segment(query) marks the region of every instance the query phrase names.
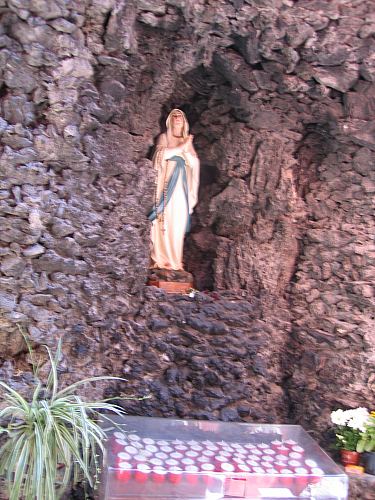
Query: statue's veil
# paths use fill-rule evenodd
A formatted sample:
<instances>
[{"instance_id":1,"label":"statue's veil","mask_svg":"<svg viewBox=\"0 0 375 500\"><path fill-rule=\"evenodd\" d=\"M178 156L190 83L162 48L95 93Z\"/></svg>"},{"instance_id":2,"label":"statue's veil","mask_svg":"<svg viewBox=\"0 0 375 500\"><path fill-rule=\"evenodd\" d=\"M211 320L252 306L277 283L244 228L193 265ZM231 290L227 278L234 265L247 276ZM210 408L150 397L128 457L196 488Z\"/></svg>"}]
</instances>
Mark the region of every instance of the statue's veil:
<instances>
[{"instance_id":1,"label":"statue's veil","mask_svg":"<svg viewBox=\"0 0 375 500\"><path fill-rule=\"evenodd\" d=\"M185 113L179 109L175 108L169 114L166 121L167 133L168 140L172 135L172 115L176 113L181 114L183 118L183 123L182 136L185 140L189 135L189 124L186 117Z\"/></svg>"}]
</instances>

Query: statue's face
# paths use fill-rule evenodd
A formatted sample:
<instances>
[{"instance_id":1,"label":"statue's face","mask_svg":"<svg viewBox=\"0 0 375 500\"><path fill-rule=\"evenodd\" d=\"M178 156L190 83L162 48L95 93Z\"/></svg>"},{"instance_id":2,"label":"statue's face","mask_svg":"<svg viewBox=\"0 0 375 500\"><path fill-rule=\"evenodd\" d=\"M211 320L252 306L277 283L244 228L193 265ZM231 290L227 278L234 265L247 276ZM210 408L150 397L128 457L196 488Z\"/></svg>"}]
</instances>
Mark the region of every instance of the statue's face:
<instances>
[{"instance_id":1,"label":"statue's face","mask_svg":"<svg viewBox=\"0 0 375 500\"><path fill-rule=\"evenodd\" d=\"M173 113L172 118L172 122L174 126L182 126L183 124L183 116L179 113Z\"/></svg>"}]
</instances>

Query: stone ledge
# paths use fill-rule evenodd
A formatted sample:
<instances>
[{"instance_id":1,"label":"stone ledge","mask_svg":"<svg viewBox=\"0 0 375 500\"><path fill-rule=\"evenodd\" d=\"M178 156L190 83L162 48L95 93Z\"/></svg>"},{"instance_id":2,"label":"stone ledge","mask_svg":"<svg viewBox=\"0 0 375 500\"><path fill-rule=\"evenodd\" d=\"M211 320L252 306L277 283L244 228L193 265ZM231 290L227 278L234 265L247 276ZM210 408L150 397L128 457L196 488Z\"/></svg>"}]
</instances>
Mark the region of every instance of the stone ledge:
<instances>
[{"instance_id":1,"label":"stone ledge","mask_svg":"<svg viewBox=\"0 0 375 500\"><path fill-rule=\"evenodd\" d=\"M368 474L359 475L353 474L348 474L349 478L349 500L375 500L375 476Z\"/></svg>"}]
</instances>

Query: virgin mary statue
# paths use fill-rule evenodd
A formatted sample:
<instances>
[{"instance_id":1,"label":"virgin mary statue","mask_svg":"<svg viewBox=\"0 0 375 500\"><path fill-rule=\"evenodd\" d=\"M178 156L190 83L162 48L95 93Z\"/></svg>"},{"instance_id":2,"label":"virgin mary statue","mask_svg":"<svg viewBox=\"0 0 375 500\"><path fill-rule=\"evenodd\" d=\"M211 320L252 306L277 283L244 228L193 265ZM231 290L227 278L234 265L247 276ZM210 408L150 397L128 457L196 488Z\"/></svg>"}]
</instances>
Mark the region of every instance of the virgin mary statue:
<instances>
[{"instance_id":1,"label":"virgin mary statue","mask_svg":"<svg viewBox=\"0 0 375 500\"><path fill-rule=\"evenodd\" d=\"M148 217L152 222L151 233L152 248L151 253L151 267L160 269L183 270L183 249L185 233L189 231L190 217L197 202L199 179L200 162L193 146L193 136L189 134L189 125L184 113L178 109L172 109L166 121L167 131L159 136L156 146L156 150L153 159L153 164L157 172L157 179L154 206Z\"/></svg>"}]
</instances>

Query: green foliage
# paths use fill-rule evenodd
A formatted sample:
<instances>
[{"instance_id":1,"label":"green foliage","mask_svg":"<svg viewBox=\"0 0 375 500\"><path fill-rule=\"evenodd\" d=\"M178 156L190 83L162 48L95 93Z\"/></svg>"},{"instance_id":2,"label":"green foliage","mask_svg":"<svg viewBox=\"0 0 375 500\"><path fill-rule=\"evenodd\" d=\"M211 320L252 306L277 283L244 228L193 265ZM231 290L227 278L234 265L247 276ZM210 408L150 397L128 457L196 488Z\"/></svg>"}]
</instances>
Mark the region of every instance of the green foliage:
<instances>
[{"instance_id":1,"label":"green foliage","mask_svg":"<svg viewBox=\"0 0 375 500\"><path fill-rule=\"evenodd\" d=\"M361 437L357 445L356 451L361 452L375 452L375 412L371 412L371 416L365 426L365 431L361 433Z\"/></svg>"},{"instance_id":2,"label":"green foliage","mask_svg":"<svg viewBox=\"0 0 375 500\"><path fill-rule=\"evenodd\" d=\"M345 426L337 426L335 433L336 437L336 441L335 446L338 449L342 449L350 451L356 451L356 448L361 436L361 432L357 429L355 429Z\"/></svg>"},{"instance_id":3,"label":"green foliage","mask_svg":"<svg viewBox=\"0 0 375 500\"><path fill-rule=\"evenodd\" d=\"M5 476L9 492L9 500L57 500L71 482L76 483L84 478L94 488L99 474L98 450L103 450L106 433L97 423L100 411L110 411L120 415L124 413L120 407L103 401L91 402L83 401L75 392L80 385L103 380L125 380L120 378L106 376L89 378L73 384L63 389L59 389L57 371L61 350L60 340L55 358L47 348L51 366L47 383L44 386L38 377L38 370L33 363L36 385L30 398L26 398L6 384L0 381L3 394L1 400L6 406L0 412L0 422L6 422L0 429L0 434L7 434L5 442L0 449L0 475ZM110 420L105 414L100 413L100 418ZM30 353L33 353L27 342Z\"/></svg>"}]
</instances>

